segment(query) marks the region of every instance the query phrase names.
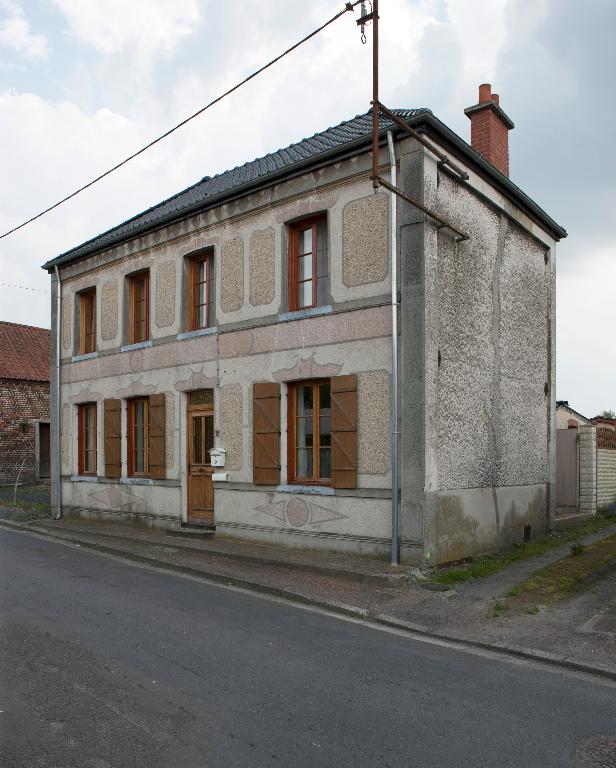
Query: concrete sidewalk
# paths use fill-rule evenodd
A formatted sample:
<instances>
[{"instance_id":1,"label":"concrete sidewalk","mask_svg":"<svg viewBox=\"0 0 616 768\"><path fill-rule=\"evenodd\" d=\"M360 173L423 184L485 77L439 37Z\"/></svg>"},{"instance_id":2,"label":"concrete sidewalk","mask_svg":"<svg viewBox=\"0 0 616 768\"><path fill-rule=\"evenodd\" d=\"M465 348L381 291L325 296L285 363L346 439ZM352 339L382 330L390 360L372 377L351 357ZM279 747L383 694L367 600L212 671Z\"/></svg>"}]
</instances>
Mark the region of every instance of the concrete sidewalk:
<instances>
[{"instance_id":1,"label":"concrete sidewalk","mask_svg":"<svg viewBox=\"0 0 616 768\"><path fill-rule=\"evenodd\" d=\"M616 576L604 580L560 605L534 614L495 617L493 608L496 601L526 576L569 553L568 544L522 561L488 578L469 581L455 588L432 591L427 584L416 581L412 570L404 567L395 568L378 559L292 550L264 545L226 540L218 536L212 539L187 539L120 524L67 520L21 524L0 521L2 525L41 535L143 564L285 598L389 626L562 664L579 669L604 674L616 679ZM616 531L615 525L581 540L584 544L595 541Z\"/></svg>"}]
</instances>

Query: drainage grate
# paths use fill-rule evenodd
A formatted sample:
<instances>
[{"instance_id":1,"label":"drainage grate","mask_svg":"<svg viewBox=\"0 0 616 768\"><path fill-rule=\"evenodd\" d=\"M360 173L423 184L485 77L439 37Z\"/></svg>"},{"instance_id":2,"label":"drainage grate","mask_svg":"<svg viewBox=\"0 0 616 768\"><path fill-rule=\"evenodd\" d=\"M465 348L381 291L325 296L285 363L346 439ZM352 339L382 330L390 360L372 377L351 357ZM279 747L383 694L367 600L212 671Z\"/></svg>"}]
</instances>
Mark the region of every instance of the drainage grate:
<instances>
[{"instance_id":1,"label":"drainage grate","mask_svg":"<svg viewBox=\"0 0 616 768\"><path fill-rule=\"evenodd\" d=\"M597 735L577 740L576 758L601 768L616 768L616 736Z\"/></svg>"}]
</instances>

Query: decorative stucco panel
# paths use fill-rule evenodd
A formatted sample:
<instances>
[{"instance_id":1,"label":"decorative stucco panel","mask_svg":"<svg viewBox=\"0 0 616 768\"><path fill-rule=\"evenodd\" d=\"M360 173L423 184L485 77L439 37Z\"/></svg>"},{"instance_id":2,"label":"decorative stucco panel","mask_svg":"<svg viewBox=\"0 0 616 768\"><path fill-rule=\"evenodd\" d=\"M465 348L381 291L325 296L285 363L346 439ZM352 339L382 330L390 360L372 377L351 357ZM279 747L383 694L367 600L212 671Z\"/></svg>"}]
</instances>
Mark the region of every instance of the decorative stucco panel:
<instances>
[{"instance_id":1,"label":"decorative stucco panel","mask_svg":"<svg viewBox=\"0 0 616 768\"><path fill-rule=\"evenodd\" d=\"M118 330L118 284L116 279L105 281L102 286L101 305L101 335L103 340L108 341L112 340L117 336Z\"/></svg>"},{"instance_id":2,"label":"decorative stucco panel","mask_svg":"<svg viewBox=\"0 0 616 768\"><path fill-rule=\"evenodd\" d=\"M360 474L385 474L390 470L391 454L391 431L390 374L386 371L375 371L358 374L358 466Z\"/></svg>"},{"instance_id":3,"label":"decorative stucco panel","mask_svg":"<svg viewBox=\"0 0 616 768\"><path fill-rule=\"evenodd\" d=\"M388 198L384 195L378 194L350 202L345 206L343 214L343 282L346 287L352 287L382 281L388 276Z\"/></svg>"},{"instance_id":4,"label":"decorative stucco panel","mask_svg":"<svg viewBox=\"0 0 616 768\"><path fill-rule=\"evenodd\" d=\"M270 304L274 300L275 284L275 263L274 240L274 230L270 229L252 232L249 243L249 268L250 302L253 306Z\"/></svg>"},{"instance_id":5,"label":"decorative stucco panel","mask_svg":"<svg viewBox=\"0 0 616 768\"><path fill-rule=\"evenodd\" d=\"M72 334L71 331L71 304L73 297L73 295L69 293L62 300L62 341L63 349L67 351L70 350Z\"/></svg>"},{"instance_id":6,"label":"decorative stucco panel","mask_svg":"<svg viewBox=\"0 0 616 768\"><path fill-rule=\"evenodd\" d=\"M62 407L61 445L62 472L69 472L69 456L70 434L70 406L68 403L64 403Z\"/></svg>"},{"instance_id":7,"label":"decorative stucco panel","mask_svg":"<svg viewBox=\"0 0 616 768\"><path fill-rule=\"evenodd\" d=\"M222 246L221 269L221 308L223 312L232 312L240 310L244 301L244 244L242 239L235 239L224 242Z\"/></svg>"},{"instance_id":8,"label":"decorative stucco panel","mask_svg":"<svg viewBox=\"0 0 616 768\"><path fill-rule=\"evenodd\" d=\"M230 470L238 470L242 468L243 434L243 392L241 384L231 384L220 387L220 410L221 440L222 446L226 451L226 468Z\"/></svg>"},{"instance_id":9,"label":"decorative stucco panel","mask_svg":"<svg viewBox=\"0 0 616 768\"><path fill-rule=\"evenodd\" d=\"M175 261L167 261L158 265L156 272L156 305L155 312L156 324L158 328L163 328L171 326L175 320L176 284L176 265Z\"/></svg>"}]
</instances>

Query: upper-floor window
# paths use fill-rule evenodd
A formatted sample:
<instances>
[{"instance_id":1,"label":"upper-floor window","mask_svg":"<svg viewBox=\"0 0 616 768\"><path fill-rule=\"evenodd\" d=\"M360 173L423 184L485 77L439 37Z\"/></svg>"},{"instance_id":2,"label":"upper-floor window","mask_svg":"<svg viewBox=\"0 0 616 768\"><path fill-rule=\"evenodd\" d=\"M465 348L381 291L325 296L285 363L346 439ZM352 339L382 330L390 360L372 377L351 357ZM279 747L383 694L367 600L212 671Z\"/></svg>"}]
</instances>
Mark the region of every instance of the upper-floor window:
<instances>
[{"instance_id":1,"label":"upper-floor window","mask_svg":"<svg viewBox=\"0 0 616 768\"><path fill-rule=\"evenodd\" d=\"M292 224L289 229L289 277L289 310L309 309L327 304L328 284L327 221L324 214Z\"/></svg>"},{"instance_id":2,"label":"upper-floor window","mask_svg":"<svg viewBox=\"0 0 616 768\"><path fill-rule=\"evenodd\" d=\"M149 475L149 397L131 399L127 401L127 424L128 476Z\"/></svg>"},{"instance_id":3,"label":"upper-floor window","mask_svg":"<svg viewBox=\"0 0 616 768\"><path fill-rule=\"evenodd\" d=\"M79 300L79 354L87 354L96 351L96 289L92 288L78 294Z\"/></svg>"},{"instance_id":4,"label":"upper-floor window","mask_svg":"<svg viewBox=\"0 0 616 768\"><path fill-rule=\"evenodd\" d=\"M291 482L329 484L332 476L331 405L331 380L296 382L289 387L289 478Z\"/></svg>"},{"instance_id":5,"label":"upper-floor window","mask_svg":"<svg viewBox=\"0 0 616 768\"><path fill-rule=\"evenodd\" d=\"M78 473L81 475L96 475L97 469L97 407L96 403L85 403L78 406Z\"/></svg>"},{"instance_id":6,"label":"upper-floor window","mask_svg":"<svg viewBox=\"0 0 616 768\"><path fill-rule=\"evenodd\" d=\"M188 330L196 330L208 327L210 320L210 264L211 256L206 253L188 259Z\"/></svg>"},{"instance_id":7,"label":"upper-floor window","mask_svg":"<svg viewBox=\"0 0 616 768\"><path fill-rule=\"evenodd\" d=\"M128 340L131 344L143 342L150 338L150 324L149 317L150 313L149 288L149 271L143 271L129 277L129 325Z\"/></svg>"}]
</instances>

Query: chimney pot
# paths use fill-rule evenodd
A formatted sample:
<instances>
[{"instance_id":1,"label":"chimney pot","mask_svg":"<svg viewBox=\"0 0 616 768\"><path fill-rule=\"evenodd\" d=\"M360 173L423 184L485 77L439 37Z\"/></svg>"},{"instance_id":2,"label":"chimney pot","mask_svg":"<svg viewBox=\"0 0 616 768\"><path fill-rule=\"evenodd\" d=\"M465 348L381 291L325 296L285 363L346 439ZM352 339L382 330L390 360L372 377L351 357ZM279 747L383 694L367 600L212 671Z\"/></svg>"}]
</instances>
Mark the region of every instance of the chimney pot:
<instances>
[{"instance_id":1,"label":"chimney pot","mask_svg":"<svg viewBox=\"0 0 616 768\"><path fill-rule=\"evenodd\" d=\"M504 175L509 176L508 131L514 127L513 123L500 107L498 94L491 91L491 84L485 83L479 86L479 103L464 110L471 121L471 146Z\"/></svg>"},{"instance_id":2,"label":"chimney pot","mask_svg":"<svg viewBox=\"0 0 616 768\"><path fill-rule=\"evenodd\" d=\"M491 95L491 84L487 83L479 85L479 98L478 103L481 104L485 103L491 100L492 96Z\"/></svg>"}]
</instances>

